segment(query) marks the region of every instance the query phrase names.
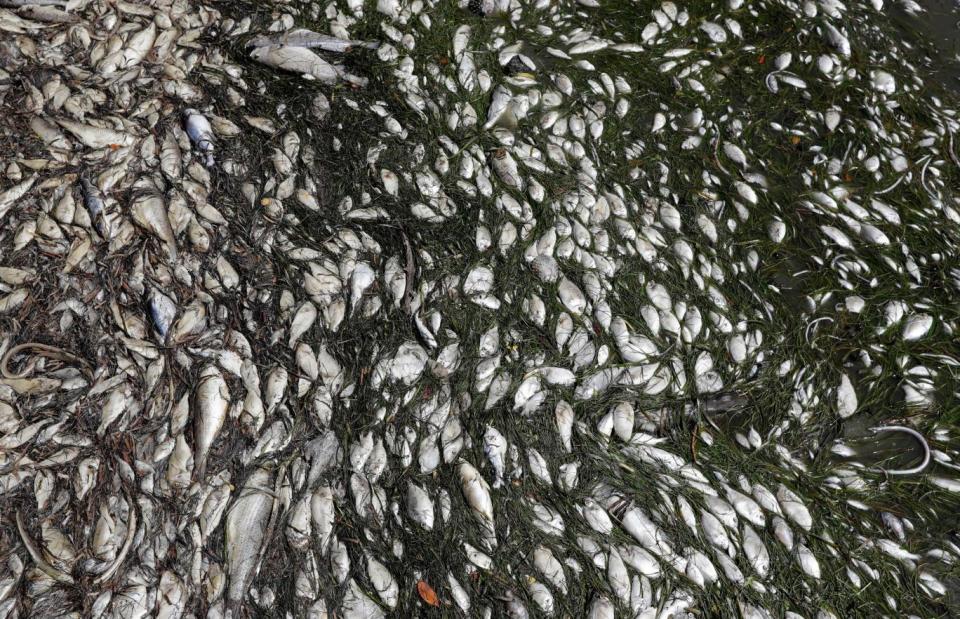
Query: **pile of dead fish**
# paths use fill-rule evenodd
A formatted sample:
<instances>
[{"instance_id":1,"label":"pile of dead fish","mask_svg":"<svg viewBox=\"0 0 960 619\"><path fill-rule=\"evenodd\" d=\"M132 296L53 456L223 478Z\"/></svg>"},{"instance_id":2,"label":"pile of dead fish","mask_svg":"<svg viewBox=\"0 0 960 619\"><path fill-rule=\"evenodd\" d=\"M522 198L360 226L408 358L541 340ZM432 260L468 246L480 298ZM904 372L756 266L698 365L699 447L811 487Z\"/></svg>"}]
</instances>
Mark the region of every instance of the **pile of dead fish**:
<instances>
[{"instance_id":1,"label":"pile of dead fish","mask_svg":"<svg viewBox=\"0 0 960 619\"><path fill-rule=\"evenodd\" d=\"M5 153L0 192L0 617L324 617L443 616L672 617L698 615L758 617L932 616L960 610L959 547L943 516L957 507L956 390L960 222L958 94L924 81L931 58L892 28L888 11L922 11L914 2L753 0L604 6L604 2L388 0L247 4L190 0L0 0L0 143Z\"/></svg>"}]
</instances>

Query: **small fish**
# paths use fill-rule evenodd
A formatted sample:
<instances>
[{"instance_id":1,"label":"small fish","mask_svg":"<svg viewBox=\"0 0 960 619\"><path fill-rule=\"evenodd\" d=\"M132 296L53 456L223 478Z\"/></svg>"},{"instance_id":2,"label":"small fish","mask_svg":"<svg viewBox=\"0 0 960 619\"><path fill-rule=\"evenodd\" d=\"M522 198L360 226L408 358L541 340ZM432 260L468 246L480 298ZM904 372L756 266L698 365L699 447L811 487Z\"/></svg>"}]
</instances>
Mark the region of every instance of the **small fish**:
<instances>
[{"instance_id":1,"label":"small fish","mask_svg":"<svg viewBox=\"0 0 960 619\"><path fill-rule=\"evenodd\" d=\"M212 128L208 119L197 110L193 108L187 108L182 113L182 120L186 131L191 140L196 147L204 156L205 166L209 168L214 166L214 136Z\"/></svg>"},{"instance_id":2,"label":"small fish","mask_svg":"<svg viewBox=\"0 0 960 619\"><path fill-rule=\"evenodd\" d=\"M79 179L84 204L87 208L90 214L92 222L95 228L100 235L105 238L109 238L109 229L107 220L105 214L105 204L101 193L97 187L89 178L86 174L81 174Z\"/></svg>"},{"instance_id":3,"label":"small fish","mask_svg":"<svg viewBox=\"0 0 960 619\"><path fill-rule=\"evenodd\" d=\"M386 606L392 610L397 606L399 599L399 587L395 579L384 564L369 555L367 557L367 574L370 581L379 598Z\"/></svg>"},{"instance_id":4,"label":"small fish","mask_svg":"<svg viewBox=\"0 0 960 619\"><path fill-rule=\"evenodd\" d=\"M227 594L228 600L235 605L243 601L257 570L263 544L267 538L267 529L275 501L272 485L272 473L263 467L255 470L248 478L226 516L224 538L226 554L225 565L229 579Z\"/></svg>"},{"instance_id":5,"label":"small fish","mask_svg":"<svg viewBox=\"0 0 960 619\"><path fill-rule=\"evenodd\" d=\"M319 550L322 555L326 554L333 533L335 517L334 497L331 488L324 486L317 489L313 494L310 500L310 509L314 532L319 540Z\"/></svg>"},{"instance_id":6,"label":"small fish","mask_svg":"<svg viewBox=\"0 0 960 619\"><path fill-rule=\"evenodd\" d=\"M80 182L85 206L86 206L94 218L98 217L104 208L104 203L98 188L91 182L86 174L80 175Z\"/></svg>"},{"instance_id":7,"label":"small fish","mask_svg":"<svg viewBox=\"0 0 960 619\"><path fill-rule=\"evenodd\" d=\"M154 287L150 293L149 302L149 307L155 328L164 341L174 321L177 311L177 307L174 301L169 297Z\"/></svg>"},{"instance_id":8,"label":"small fish","mask_svg":"<svg viewBox=\"0 0 960 619\"><path fill-rule=\"evenodd\" d=\"M512 100L513 95L508 89L503 86L498 86L494 91L489 109L488 108L487 120L483 128L487 130L495 126L500 119L507 111Z\"/></svg>"},{"instance_id":9,"label":"small fish","mask_svg":"<svg viewBox=\"0 0 960 619\"><path fill-rule=\"evenodd\" d=\"M507 441L499 431L492 426L487 426L483 439L483 450L494 471L494 481L491 488L497 489L502 487L505 471L507 447Z\"/></svg>"},{"instance_id":10,"label":"small fish","mask_svg":"<svg viewBox=\"0 0 960 619\"><path fill-rule=\"evenodd\" d=\"M465 497L473 510L484 520L491 522L493 521L493 509L488 490L486 485L479 473L473 466L464 461L460 466L459 473L460 479Z\"/></svg>"},{"instance_id":11,"label":"small fish","mask_svg":"<svg viewBox=\"0 0 960 619\"><path fill-rule=\"evenodd\" d=\"M206 467L206 460L210 449L221 429L226 418L230 395L226 384L220 371L215 366L207 366L201 373L195 395L194 428L195 468L199 479L204 478Z\"/></svg>"},{"instance_id":12,"label":"small fish","mask_svg":"<svg viewBox=\"0 0 960 619\"><path fill-rule=\"evenodd\" d=\"M433 530L435 518L434 506L432 501L426 491L421 487L409 482L408 485L406 503L408 516L428 531Z\"/></svg>"},{"instance_id":13,"label":"small fish","mask_svg":"<svg viewBox=\"0 0 960 619\"><path fill-rule=\"evenodd\" d=\"M770 559L769 554L765 546L756 531L749 526L745 524L743 530L743 548L748 562L761 578L765 578L768 572L770 565Z\"/></svg>"},{"instance_id":14,"label":"small fish","mask_svg":"<svg viewBox=\"0 0 960 619\"><path fill-rule=\"evenodd\" d=\"M350 579L347 590L344 595L340 611L336 616L340 616L346 619L384 619L386 615L381 607L365 593L363 589L358 585L354 579Z\"/></svg>"},{"instance_id":15,"label":"small fish","mask_svg":"<svg viewBox=\"0 0 960 619\"><path fill-rule=\"evenodd\" d=\"M177 260L178 256L177 241L169 219L167 208L163 197L158 194L149 193L136 197L130 204L130 213L136 223L162 240L166 246L169 258L173 261Z\"/></svg>"}]
</instances>

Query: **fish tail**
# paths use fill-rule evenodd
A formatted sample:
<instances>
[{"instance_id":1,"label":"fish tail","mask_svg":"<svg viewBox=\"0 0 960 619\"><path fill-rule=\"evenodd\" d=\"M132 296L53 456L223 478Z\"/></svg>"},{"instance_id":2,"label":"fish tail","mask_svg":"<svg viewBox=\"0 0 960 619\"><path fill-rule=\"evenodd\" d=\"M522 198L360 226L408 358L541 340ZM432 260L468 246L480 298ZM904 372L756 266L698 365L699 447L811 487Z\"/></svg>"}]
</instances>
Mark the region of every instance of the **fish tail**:
<instances>
[{"instance_id":1,"label":"fish tail","mask_svg":"<svg viewBox=\"0 0 960 619\"><path fill-rule=\"evenodd\" d=\"M202 482L205 478L206 474L206 457L203 457L202 459L195 463L194 472L194 481L198 481Z\"/></svg>"}]
</instances>

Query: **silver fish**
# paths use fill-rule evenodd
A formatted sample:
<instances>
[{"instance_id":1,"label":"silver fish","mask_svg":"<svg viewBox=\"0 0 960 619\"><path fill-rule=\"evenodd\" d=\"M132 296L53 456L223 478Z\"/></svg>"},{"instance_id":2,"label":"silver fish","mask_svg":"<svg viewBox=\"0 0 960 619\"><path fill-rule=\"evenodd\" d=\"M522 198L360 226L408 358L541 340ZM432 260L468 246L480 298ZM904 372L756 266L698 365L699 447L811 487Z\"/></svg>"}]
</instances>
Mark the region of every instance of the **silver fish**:
<instances>
[{"instance_id":1,"label":"silver fish","mask_svg":"<svg viewBox=\"0 0 960 619\"><path fill-rule=\"evenodd\" d=\"M208 366L201 372L195 396L194 429L195 468L198 479L202 479L205 475L207 455L222 427L226 417L230 396L227 386L220 371L212 366Z\"/></svg>"},{"instance_id":2,"label":"silver fish","mask_svg":"<svg viewBox=\"0 0 960 619\"><path fill-rule=\"evenodd\" d=\"M184 127L188 135L195 146L203 155L206 167L213 167L214 163L214 146L215 140L212 128L207 118L197 110L193 108L186 108L181 114Z\"/></svg>"},{"instance_id":3,"label":"silver fish","mask_svg":"<svg viewBox=\"0 0 960 619\"><path fill-rule=\"evenodd\" d=\"M369 42L354 40L347 40L301 28L297 28L279 35L263 35L255 37L247 42L247 47L283 46L292 47L314 48L337 53L345 53L357 48L376 50L380 44L376 42Z\"/></svg>"},{"instance_id":4,"label":"silver fish","mask_svg":"<svg viewBox=\"0 0 960 619\"><path fill-rule=\"evenodd\" d=\"M227 513L224 536L226 555L226 566L229 577L228 600L235 605L243 601L257 570L275 502L272 485L273 473L262 467L255 470L249 477L240 490L237 498Z\"/></svg>"}]
</instances>

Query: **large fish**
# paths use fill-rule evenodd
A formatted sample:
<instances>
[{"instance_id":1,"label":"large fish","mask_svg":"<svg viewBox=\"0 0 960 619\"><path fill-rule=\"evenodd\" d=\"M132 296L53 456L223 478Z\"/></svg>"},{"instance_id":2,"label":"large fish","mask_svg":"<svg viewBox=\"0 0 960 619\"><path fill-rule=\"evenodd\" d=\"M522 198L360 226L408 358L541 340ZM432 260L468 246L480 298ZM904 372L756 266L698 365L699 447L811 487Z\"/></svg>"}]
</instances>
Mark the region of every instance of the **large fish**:
<instances>
[{"instance_id":1,"label":"large fish","mask_svg":"<svg viewBox=\"0 0 960 619\"><path fill-rule=\"evenodd\" d=\"M276 46L314 48L337 53L345 53L357 48L375 50L379 47L379 43L354 40L347 40L325 34L312 31L308 29L298 28L281 34L256 36L247 42L247 47L263 47Z\"/></svg>"}]
</instances>

